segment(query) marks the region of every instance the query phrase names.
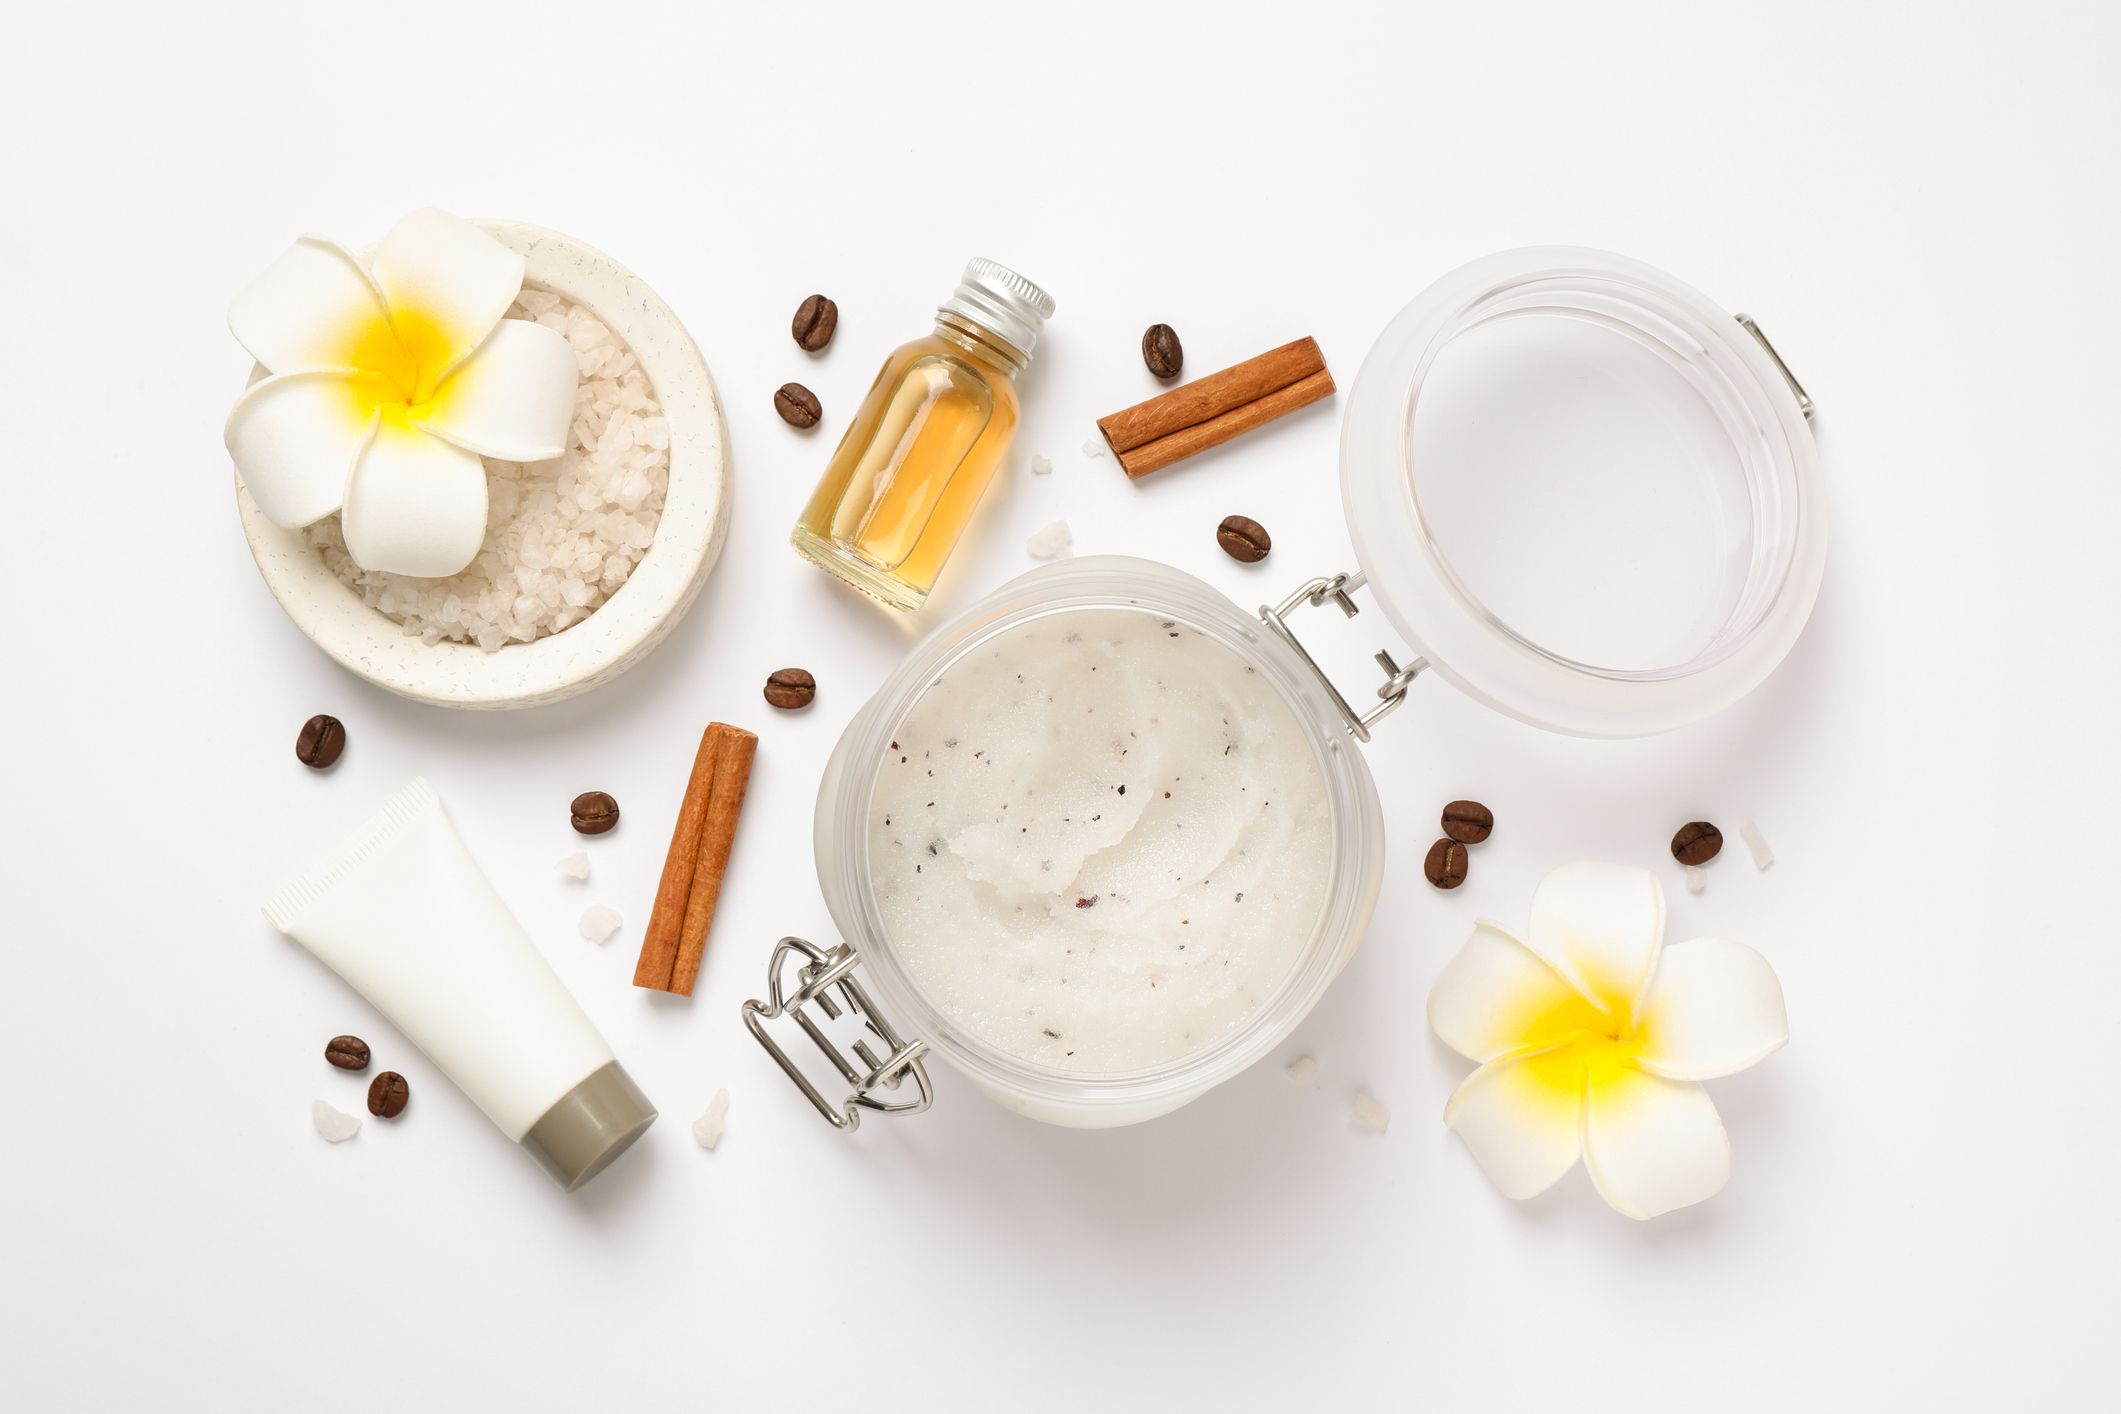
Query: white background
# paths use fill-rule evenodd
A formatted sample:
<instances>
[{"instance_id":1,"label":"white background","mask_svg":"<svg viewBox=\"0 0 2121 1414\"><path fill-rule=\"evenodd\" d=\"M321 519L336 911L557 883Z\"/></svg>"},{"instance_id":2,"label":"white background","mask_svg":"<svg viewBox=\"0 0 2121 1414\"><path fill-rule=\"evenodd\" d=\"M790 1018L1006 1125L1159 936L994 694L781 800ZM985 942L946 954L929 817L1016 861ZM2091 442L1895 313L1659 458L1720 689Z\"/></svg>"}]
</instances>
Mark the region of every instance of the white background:
<instances>
[{"instance_id":1,"label":"white background","mask_svg":"<svg viewBox=\"0 0 2121 1414\"><path fill-rule=\"evenodd\" d=\"M2108 1404L2118 1302L2115 548L2121 18L2096 4L1782 4L922 7L487 5L9 6L0 117L0 407L5 409L5 806L0 808L0 1402L26 1410L547 1409L1484 1409L2085 1408ZM1489 250L1553 241L1624 250L1760 316L1818 401L1835 542L1813 625L1782 671L1737 710L1657 740L1603 745L1542 736L1427 680L1368 754L1387 796L1390 872L1366 946L1296 1039L1322 1066L1309 1087L1264 1064L1174 1116L1130 1131L1068 1133L1005 1115L945 1071L930 1114L838 1136L788 1089L737 1019L779 933L832 936L809 864L813 784L836 734L911 640L788 552L785 529L885 350L919 332L968 254L993 254L1051 286L1061 309L1028 377L1020 450L937 596L945 614L1025 568L1024 536L1065 516L1081 550L1163 557L1250 604L1350 561L1334 493L1338 401L1136 487L1078 450L1095 418L1152 392L1135 344L1152 320L1177 326L1198 373L1310 332L1345 385L1385 320L1435 276ZM365 242L419 204L548 224L605 249L649 280L697 336L725 399L737 464L730 546L696 608L650 661L587 699L501 718L414 707L352 679L300 638L264 590L239 535L219 427L248 367L222 323L227 298L305 229ZM1714 1091L1737 1153L1730 1187L1707 1205L1642 1226L1610 1213L1579 1171L1530 1204L1498 1198L1439 1116L1465 1066L1424 1034L1424 992L1477 913L1517 922L1541 873L1585 854L1664 867L1675 935L1726 933L1765 951L1787 989L1793 1044ZM430 776L495 883L665 1114L636 1152L567 1199L378 1016L258 915L257 902L416 771ZM695 738L714 717L759 729L760 762L699 992L688 1004L633 990L628 977ZM361 1032L413 1086L407 1116L333 1148L309 1129L313 1097L357 1110L361 1087L319 1057L337 1031ZM1458 894L1432 893L1418 871L1441 802L1470 793L1501 821ZM1690 899L1663 853L1673 827L1757 818L1781 857L1761 875L1734 846ZM569 797L596 786L624 804L586 888L557 879ZM329 775L294 763L295 729L317 710L344 718L352 745ZM814 360L788 342L789 313L814 288L840 301L838 340ZM1221 556L1211 527L1232 510L1267 523L1276 548L1257 568ZM789 378L817 389L828 423L805 437L775 420L769 394ZM758 685L793 662L824 684L809 713L771 714ZM722 1148L700 1152L686 1125L719 1085L734 1095ZM1382 1139L1346 1125L1358 1086L1393 1109ZM573 929L592 899L627 918L602 950ZM1359 619L1345 661L1390 630Z\"/></svg>"}]
</instances>

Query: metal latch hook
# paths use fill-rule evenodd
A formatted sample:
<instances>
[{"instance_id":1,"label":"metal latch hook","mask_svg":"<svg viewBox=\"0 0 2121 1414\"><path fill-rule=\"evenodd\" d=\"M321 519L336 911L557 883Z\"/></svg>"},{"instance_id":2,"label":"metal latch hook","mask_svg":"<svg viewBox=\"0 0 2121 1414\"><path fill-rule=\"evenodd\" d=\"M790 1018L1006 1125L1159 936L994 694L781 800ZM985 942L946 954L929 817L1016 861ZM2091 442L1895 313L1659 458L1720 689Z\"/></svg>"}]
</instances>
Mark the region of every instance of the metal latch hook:
<instances>
[{"instance_id":1,"label":"metal latch hook","mask_svg":"<svg viewBox=\"0 0 2121 1414\"><path fill-rule=\"evenodd\" d=\"M1417 658L1402 668L1387 650L1380 650L1372 656L1388 676L1376 691L1381 703L1367 713L1358 712L1346 699L1287 624L1287 617L1303 604L1317 609L1330 600L1350 619L1360 612L1351 595L1366 584L1366 573L1359 571L1310 580L1276 607L1260 606L1260 619L1298 654L1325 688L1352 735L1366 744L1371 738L1371 728L1400 705L1412 680L1428 666L1425 658Z\"/></svg>"},{"instance_id":2,"label":"metal latch hook","mask_svg":"<svg viewBox=\"0 0 2121 1414\"><path fill-rule=\"evenodd\" d=\"M803 938L780 938L768 962L768 1001L748 1000L742 1006L747 1028L825 1119L846 1133L858 1128L863 1109L890 1114L918 1113L933 1103L932 1087L920 1057L928 1049L925 1041L901 1039L851 974L861 959L844 942L825 952ZM790 1016L852 1088L851 1093L837 1107L825 1098L766 1029L767 1022ZM806 1009L813 1004L833 1021L850 1011L886 1049L881 1058L865 1038L852 1042L853 1060L824 1031ZM910 1099L882 1099L876 1091L894 1092L909 1074L919 1093ZM791 996L784 987L787 960L799 956L805 960L796 971L796 988Z\"/></svg>"}]
</instances>

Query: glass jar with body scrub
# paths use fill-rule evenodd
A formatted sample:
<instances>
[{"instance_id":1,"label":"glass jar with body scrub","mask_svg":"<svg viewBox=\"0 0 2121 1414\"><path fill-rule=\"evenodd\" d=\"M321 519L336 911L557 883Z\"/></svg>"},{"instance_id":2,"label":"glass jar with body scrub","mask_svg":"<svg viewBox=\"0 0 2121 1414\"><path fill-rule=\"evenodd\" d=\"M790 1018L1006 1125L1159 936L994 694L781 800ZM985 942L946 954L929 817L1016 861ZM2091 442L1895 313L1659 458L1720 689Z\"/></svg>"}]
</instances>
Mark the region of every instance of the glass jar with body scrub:
<instances>
[{"instance_id":1,"label":"glass jar with body scrub","mask_svg":"<svg viewBox=\"0 0 2121 1414\"><path fill-rule=\"evenodd\" d=\"M1358 945L1378 892L1385 852L1376 789L1359 745L1428 667L1494 707L1547 729L1587 736L1649 735L1728 705L1773 671L1808 617L1823 567L1824 517L1808 399L1755 326L1651 267L1600 252L1548 248L1495 255L1445 277L1392 321L1365 362L1343 420L1342 489L1360 569L1310 580L1252 615L1192 576L1145 560L1088 557L1017 578L921 643L849 725L823 775L815 827L819 882L844 942L829 949L790 937L773 951L767 998L745 1004L747 1023L824 1116L850 1130L864 1111L914 1112L933 1098L926 1060L938 1055L1004 1106L1051 1123L1097 1127L1147 1119L1183 1104L1270 1052L1308 1014ZM1351 704L1300 644L1295 610L1332 604L1353 616L1366 584L1415 653L1377 655L1386 677L1367 711ZM792 1014L849 1092L827 1095L779 1039Z\"/></svg>"}]
</instances>

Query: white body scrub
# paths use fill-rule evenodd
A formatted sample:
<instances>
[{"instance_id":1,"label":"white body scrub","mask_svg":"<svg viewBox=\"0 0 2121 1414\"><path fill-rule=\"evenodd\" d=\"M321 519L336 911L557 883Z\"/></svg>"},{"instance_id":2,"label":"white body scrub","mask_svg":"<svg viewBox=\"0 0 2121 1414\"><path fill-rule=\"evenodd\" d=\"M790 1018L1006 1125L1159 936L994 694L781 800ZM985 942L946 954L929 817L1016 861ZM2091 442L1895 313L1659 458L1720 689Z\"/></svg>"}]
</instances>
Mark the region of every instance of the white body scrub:
<instances>
[{"instance_id":1,"label":"white body scrub","mask_svg":"<svg viewBox=\"0 0 2121 1414\"><path fill-rule=\"evenodd\" d=\"M1157 1066L1214 1043L1270 1001L1309 945L1326 896L1331 850L1327 794L1303 729L1275 691L1226 648L1188 627L1129 609L1088 609L1045 616L981 643L949 668L909 711L880 770L869 819L869 864L884 924L913 981L953 1023L994 1049L1054 1068L1107 1074Z\"/></svg>"}]
</instances>

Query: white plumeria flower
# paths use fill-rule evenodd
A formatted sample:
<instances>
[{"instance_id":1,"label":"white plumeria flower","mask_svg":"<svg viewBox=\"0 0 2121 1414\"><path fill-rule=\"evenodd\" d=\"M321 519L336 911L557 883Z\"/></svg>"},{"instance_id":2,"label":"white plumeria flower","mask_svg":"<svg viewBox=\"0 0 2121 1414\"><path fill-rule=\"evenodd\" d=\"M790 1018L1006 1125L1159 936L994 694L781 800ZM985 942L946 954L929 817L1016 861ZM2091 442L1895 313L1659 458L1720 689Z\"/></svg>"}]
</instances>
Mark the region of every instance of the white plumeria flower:
<instances>
[{"instance_id":1,"label":"white plumeria flower","mask_svg":"<svg viewBox=\"0 0 2121 1414\"><path fill-rule=\"evenodd\" d=\"M1788 1029L1780 983L1764 957L1737 942L1703 938L1661 948L1666 913L1661 886L1646 869L1576 862L1550 873L1534 894L1527 942L1484 919L1438 979L1429 997L1429 1022L1442 1041L1481 1066L1454 1093L1444 1116L1497 1188L1515 1200L1539 1195L1567 1173L1581 1155L1600 1194L1622 1214L1642 1220L1699 1202L1721 1190L1731 1167L1728 1140L1714 1105L1698 1082L1744 1070L1787 1043Z\"/></svg>"},{"instance_id":2,"label":"white plumeria flower","mask_svg":"<svg viewBox=\"0 0 2121 1414\"><path fill-rule=\"evenodd\" d=\"M460 218L429 209L405 217L380 243L367 267L333 240L304 235L233 302L228 316L232 334L270 375L245 390L228 419L224 439L251 495L268 520L296 529L340 510L347 552L362 568L426 577L453 575L473 560L485 535L488 504L483 456L528 463L560 456L565 447L578 378L576 359L562 334L534 322L502 319L523 284L524 258Z\"/></svg>"}]
</instances>

